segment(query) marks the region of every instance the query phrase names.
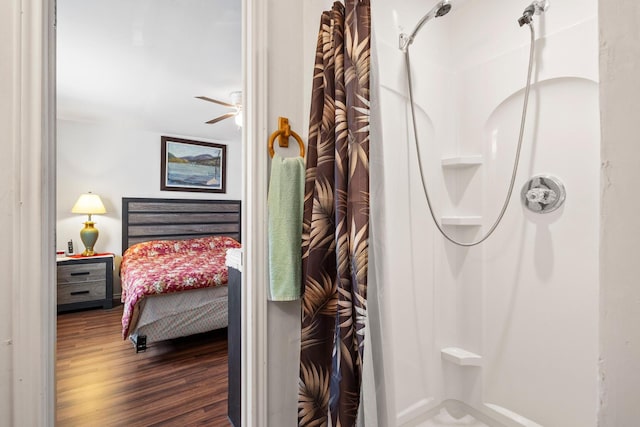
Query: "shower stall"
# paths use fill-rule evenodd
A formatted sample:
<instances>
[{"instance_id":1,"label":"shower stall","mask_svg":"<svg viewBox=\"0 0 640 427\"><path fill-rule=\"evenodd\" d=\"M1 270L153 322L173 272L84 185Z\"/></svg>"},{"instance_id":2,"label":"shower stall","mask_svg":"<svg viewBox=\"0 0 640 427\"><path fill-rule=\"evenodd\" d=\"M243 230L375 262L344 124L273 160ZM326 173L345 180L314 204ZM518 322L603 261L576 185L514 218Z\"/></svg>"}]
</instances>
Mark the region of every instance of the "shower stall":
<instances>
[{"instance_id":1,"label":"shower stall","mask_svg":"<svg viewBox=\"0 0 640 427\"><path fill-rule=\"evenodd\" d=\"M523 0L450 0L448 13L428 18L411 42L411 66L418 152L413 127L401 33L408 34L437 2L411 0L402 2L372 1L373 43L371 177L371 284L369 299L373 386L365 380L365 400L377 400L372 408L379 426L596 426L598 392L598 309L599 169L598 30L596 0L552 1L546 13L531 15L536 33L531 89L514 192L501 223L487 240L474 247L458 247L442 237L433 223L422 187L422 178L428 188L436 219L451 238L468 243L482 237L499 216L510 182L519 136L529 57L530 32L518 24L530 2ZM541 175L555 176L566 188L566 202L554 212L537 213L524 208L520 191L530 178Z\"/></svg>"}]
</instances>

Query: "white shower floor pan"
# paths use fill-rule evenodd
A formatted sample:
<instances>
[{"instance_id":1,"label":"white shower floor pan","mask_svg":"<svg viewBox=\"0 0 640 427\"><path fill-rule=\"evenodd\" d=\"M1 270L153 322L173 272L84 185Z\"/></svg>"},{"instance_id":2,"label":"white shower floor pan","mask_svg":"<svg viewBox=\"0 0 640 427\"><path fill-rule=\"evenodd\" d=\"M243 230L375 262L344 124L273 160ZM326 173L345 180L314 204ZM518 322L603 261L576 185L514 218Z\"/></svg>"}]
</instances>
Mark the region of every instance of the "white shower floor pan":
<instances>
[{"instance_id":1,"label":"white shower floor pan","mask_svg":"<svg viewBox=\"0 0 640 427\"><path fill-rule=\"evenodd\" d=\"M486 404L479 410L457 400L446 400L428 414L430 418L415 425L417 427L435 427L454 426L477 427L543 427L538 424L528 419L496 405Z\"/></svg>"}]
</instances>

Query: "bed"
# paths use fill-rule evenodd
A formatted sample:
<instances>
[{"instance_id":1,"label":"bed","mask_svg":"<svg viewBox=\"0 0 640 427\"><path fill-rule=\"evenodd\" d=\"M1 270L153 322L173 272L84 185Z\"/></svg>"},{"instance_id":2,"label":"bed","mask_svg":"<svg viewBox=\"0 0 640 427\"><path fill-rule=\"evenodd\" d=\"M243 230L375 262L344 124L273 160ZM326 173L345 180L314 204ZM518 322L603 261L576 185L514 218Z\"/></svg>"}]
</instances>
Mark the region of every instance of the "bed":
<instances>
[{"instance_id":1,"label":"bed","mask_svg":"<svg viewBox=\"0 0 640 427\"><path fill-rule=\"evenodd\" d=\"M209 331L226 327L228 322L227 285L226 250L240 248L240 200L211 200L123 198L123 227L122 238L123 258L120 270L123 303L122 332L124 339L130 338L137 352L145 350L150 343Z\"/></svg>"}]
</instances>

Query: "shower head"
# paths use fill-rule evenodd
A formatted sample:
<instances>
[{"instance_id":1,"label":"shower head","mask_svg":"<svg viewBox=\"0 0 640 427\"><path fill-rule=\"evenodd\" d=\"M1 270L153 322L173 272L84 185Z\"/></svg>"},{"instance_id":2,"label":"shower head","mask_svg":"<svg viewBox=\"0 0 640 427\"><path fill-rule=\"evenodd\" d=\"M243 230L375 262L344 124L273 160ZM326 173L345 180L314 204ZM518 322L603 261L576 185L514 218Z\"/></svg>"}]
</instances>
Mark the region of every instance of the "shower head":
<instances>
[{"instance_id":1,"label":"shower head","mask_svg":"<svg viewBox=\"0 0 640 427\"><path fill-rule=\"evenodd\" d=\"M437 6L437 10L435 14L435 17L441 17L449 13L452 7L449 1L443 1L438 5Z\"/></svg>"},{"instance_id":2,"label":"shower head","mask_svg":"<svg viewBox=\"0 0 640 427\"><path fill-rule=\"evenodd\" d=\"M549 0L534 0L531 4L524 9L523 14L518 20L520 27L526 24L531 24L533 15L539 15L544 12L550 7Z\"/></svg>"},{"instance_id":3,"label":"shower head","mask_svg":"<svg viewBox=\"0 0 640 427\"><path fill-rule=\"evenodd\" d=\"M413 41L415 37L421 28L431 19L441 17L449 13L452 7L450 1L451 0L441 0L425 15L421 19L416 26L412 32L408 35L404 33L400 34L400 49L404 51Z\"/></svg>"}]
</instances>

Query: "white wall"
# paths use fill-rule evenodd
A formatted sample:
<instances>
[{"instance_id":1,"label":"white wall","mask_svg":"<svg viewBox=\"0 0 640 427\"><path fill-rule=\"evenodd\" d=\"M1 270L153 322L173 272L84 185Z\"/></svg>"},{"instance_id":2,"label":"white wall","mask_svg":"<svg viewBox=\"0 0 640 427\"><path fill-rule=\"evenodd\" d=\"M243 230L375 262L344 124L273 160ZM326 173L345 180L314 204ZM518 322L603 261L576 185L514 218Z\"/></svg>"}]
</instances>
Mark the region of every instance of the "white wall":
<instances>
[{"instance_id":1,"label":"white wall","mask_svg":"<svg viewBox=\"0 0 640 427\"><path fill-rule=\"evenodd\" d=\"M640 85L638 74L640 67L640 48L638 23L640 19L640 4L635 0L600 0L600 69L601 77L600 94L602 129L601 203L600 258L601 267L600 330L600 426L605 427L636 425L640 417L638 398L640 394L640 269L638 245L640 238L638 187L640 180L639 134L640 124L638 120Z\"/></svg>"},{"instance_id":2,"label":"white wall","mask_svg":"<svg viewBox=\"0 0 640 427\"><path fill-rule=\"evenodd\" d=\"M84 248L78 235L88 217L71 213L71 208L80 194L90 191L99 195L105 205L107 214L91 216L101 234L94 249L98 252L112 252L116 254L116 272L121 258L122 216L122 197L146 197L241 200L242 193L242 153L239 131L238 140L227 144L227 172L226 193L208 193L160 191L161 133L129 128L65 120L57 120L57 232L56 245L59 250L66 250L67 241L73 239L75 252L81 252ZM113 293L117 296L120 292L118 278L116 273ZM185 137L194 140L212 142L216 141L199 138Z\"/></svg>"},{"instance_id":3,"label":"white wall","mask_svg":"<svg viewBox=\"0 0 640 427\"><path fill-rule=\"evenodd\" d=\"M307 128L304 120L308 115L309 106L303 103L304 86L303 81L305 74L312 72L312 68L305 66L303 35L308 30L300 18L305 3L294 0L270 0L267 9L269 26L268 35L268 119L267 126L269 135L276 130L279 116L287 117L293 130L307 142ZM267 397L269 426L297 426L297 382L299 366L300 320L300 301L291 302L268 302L267 311L268 330L267 379L268 393ZM283 156L298 156L297 144L290 144L288 149L279 148L276 143L275 151ZM268 185L268 177L264 178L265 190ZM267 156L265 140L263 155Z\"/></svg>"}]
</instances>

